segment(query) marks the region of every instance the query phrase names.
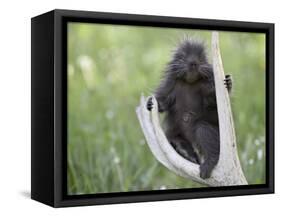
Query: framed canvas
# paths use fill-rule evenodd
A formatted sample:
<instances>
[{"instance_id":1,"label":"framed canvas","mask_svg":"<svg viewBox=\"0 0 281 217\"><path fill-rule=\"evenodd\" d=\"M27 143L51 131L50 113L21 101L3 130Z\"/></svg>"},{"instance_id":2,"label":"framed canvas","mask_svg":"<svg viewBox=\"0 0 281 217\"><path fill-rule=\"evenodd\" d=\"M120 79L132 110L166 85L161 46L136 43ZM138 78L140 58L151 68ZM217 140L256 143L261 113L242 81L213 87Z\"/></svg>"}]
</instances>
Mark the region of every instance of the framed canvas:
<instances>
[{"instance_id":1,"label":"framed canvas","mask_svg":"<svg viewBox=\"0 0 281 217\"><path fill-rule=\"evenodd\" d=\"M54 207L184 199L274 193L274 24L249 22L139 15L61 10L54 10L35 17L31 21L32 59L32 91L31 198Z\"/></svg>"}]
</instances>

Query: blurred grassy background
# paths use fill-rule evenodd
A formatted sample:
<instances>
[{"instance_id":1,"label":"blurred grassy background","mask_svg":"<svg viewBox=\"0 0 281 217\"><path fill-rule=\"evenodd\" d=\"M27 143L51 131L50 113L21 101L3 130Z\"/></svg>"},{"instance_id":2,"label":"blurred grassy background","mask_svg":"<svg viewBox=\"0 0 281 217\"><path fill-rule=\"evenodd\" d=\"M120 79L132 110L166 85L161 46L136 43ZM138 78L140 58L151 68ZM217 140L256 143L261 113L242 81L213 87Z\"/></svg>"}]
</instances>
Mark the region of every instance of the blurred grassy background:
<instances>
[{"instance_id":1,"label":"blurred grassy background","mask_svg":"<svg viewBox=\"0 0 281 217\"><path fill-rule=\"evenodd\" d=\"M211 32L189 30L103 25L98 24L70 23L68 27L68 194L86 194L93 193L185 188L201 187L202 185L184 179L174 174L157 162L147 146L135 113L135 109L139 102L140 94L150 95L159 82L160 77L173 49L184 35L202 39L206 42L206 46L210 50ZM265 36L261 34L248 33L220 32L221 50L224 64L225 72L232 74L234 82L234 89L232 95L232 104L240 159L249 184L265 183Z\"/></svg>"}]
</instances>

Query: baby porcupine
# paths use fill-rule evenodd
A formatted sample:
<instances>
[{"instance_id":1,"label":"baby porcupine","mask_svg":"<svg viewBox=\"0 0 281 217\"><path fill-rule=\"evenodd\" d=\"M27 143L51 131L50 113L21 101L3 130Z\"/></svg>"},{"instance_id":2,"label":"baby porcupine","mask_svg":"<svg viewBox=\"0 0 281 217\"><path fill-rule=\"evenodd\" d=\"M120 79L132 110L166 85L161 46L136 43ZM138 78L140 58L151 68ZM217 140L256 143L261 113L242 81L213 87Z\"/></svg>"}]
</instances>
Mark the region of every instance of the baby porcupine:
<instances>
[{"instance_id":1,"label":"baby porcupine","mask_svg":"<svg viewBox=\"0 0 281 217\"><path fill-rule=\"evenodd\" d=\"M165 123L165 133L170 143L180 155L194 163L200 164L200 177L204 179L209 178L213 169L217 163L219 158L220 149L218 116L216 100L214 79L212 65L208 63L204 46L201 42L186 39L179 44L166 68L163 78L160 83L154 94L158 103L159 112L166 112ZM229 92L232 86L231 76L226 76L225 81L226 86ZM148 111L152 109L152 101L150 97L147 104Z\"/></svg>"}]
</instances>

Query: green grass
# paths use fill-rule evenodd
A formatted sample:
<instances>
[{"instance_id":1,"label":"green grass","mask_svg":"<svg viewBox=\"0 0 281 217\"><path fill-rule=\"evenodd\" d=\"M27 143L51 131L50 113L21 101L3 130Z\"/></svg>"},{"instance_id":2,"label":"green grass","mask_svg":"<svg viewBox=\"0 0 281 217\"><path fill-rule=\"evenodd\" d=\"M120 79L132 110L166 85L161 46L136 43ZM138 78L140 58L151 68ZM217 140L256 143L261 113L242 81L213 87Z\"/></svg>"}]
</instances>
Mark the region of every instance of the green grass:
<instances>
[{"instance_id":1,"label":"green grass","mask_svg":"<svg viewBox=\"0 0 281 217\"><path fill-rule=\"evenodd\" d=\"M113 26L106 25L73 23L68 25L68 190L69 194L80 194L110 192L151 190L156 189L169 189L203 187L201 185L178 176L168 170L158 163L149 150L138 122L135 109L139 102L140 94L150 95L159 82L160 77L173 49L179 40L186 34L204 40L209 48L211 35L209 31L192 31L173 29L166 29L143 27ZM265 39L263 34L222 32L220 41L225 71L233 75L234 87L232 102L239 154L245 175L250 184L264 183L265 179L265 93Z\"/></svg>"}]
</instances>

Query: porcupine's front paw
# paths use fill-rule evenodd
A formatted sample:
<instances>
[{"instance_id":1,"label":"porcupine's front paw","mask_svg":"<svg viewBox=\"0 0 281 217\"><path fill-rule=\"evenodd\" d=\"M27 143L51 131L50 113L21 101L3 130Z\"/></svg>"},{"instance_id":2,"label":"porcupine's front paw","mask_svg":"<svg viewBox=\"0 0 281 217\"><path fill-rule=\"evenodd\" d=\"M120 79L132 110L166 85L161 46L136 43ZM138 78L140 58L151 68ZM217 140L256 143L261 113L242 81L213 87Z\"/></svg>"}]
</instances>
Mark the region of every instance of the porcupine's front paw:
<instances>
[{"instance_id":1,"label":"porcupine's front paw","mask_svg":"<svg viewBox=\"0 0 281 217\"><path fill-rule=\"evenodd\" d=\"M150 112L152 110L153 106L152 97L150 97L147 102L147 108Z\"/></svg>"},{"instance_id":2,"label":"porcupine's front paw","mask_svg":"<svg viewBox=\"0 0 281 217\"><path fill-rule=\"evenodd\" d=\"M232 85L232 79L231 75L226 75L224 81L224 83L229 93L230 91L231 93Z\"/></svg>"}]
</instances>

